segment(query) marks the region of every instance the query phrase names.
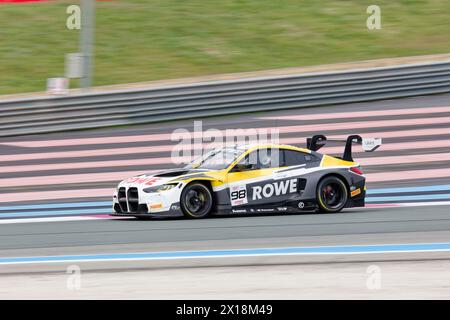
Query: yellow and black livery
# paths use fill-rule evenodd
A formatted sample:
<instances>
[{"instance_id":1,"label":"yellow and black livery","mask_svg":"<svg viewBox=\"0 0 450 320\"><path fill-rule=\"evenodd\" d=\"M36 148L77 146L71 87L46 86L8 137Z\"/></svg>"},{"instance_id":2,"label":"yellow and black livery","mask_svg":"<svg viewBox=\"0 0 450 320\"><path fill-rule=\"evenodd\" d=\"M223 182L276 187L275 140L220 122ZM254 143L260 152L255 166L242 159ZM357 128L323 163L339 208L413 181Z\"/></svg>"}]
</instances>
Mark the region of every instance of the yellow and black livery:
<instances>
[{"instance_id":1,"label":"yellow and black livery","mask_svg":"<svg viewBox=\"0 0 450 320\"><path fill-rule=\"evenodd\" d=\"M293 213L314 210L327 213L335 213L349 207L364 207L365 191L365 177L359 165L352 157L352 143L362 144L365 151L374 151L381 143L380 139L363 139L359 136L353 135L344 140L328 139L321 134L307 139L307 148L301 148L287 145L267 144L244 146L233 146L213 151L183 168L170 170L150 175L144 175L121 181L114 196L113 215L130 215L138 217L164 217L185 216L193 218L202 218L212 215L236 215L271 213ZM345 149L342 157L334 157L316 152L328 141L345 141ZM215 160L219 154L230 156L222 163Z\"/></svg>"}]
</instances>

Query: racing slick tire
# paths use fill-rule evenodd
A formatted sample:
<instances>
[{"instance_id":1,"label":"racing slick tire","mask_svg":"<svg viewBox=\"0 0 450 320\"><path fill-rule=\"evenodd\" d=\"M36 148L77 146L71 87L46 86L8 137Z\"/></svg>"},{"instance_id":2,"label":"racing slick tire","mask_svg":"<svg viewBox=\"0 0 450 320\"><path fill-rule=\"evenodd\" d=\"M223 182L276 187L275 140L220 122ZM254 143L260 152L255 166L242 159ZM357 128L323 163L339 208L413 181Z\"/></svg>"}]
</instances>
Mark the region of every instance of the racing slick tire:
<instances>
[{"instance_id":1,"label":"racing slick tire","mask_svg":"<svg viewBox=\"0 0 450 320\"><path fill-rule=\"evenodd\" d=\"M339 178L335 176L329 176L322 179L318 184L316 193L319 212L328 213L336 213L342 210L346 206L348 198L348 189L345 183Z\"/></svg>"},{"instance_id":2,"label":"racing slick tire","mask_svg":"<svg viewBox=\"0 0 450 320\"><path fill-rule=\"evenodd\" d=\"M187 185L183 190L181 194L180 202L181 208L185 216L191 218L203 218L209 215L213 206L213 199L212 194L209 188L205 185L197 182L192 183Z\"/></svg>"}]
</instances>

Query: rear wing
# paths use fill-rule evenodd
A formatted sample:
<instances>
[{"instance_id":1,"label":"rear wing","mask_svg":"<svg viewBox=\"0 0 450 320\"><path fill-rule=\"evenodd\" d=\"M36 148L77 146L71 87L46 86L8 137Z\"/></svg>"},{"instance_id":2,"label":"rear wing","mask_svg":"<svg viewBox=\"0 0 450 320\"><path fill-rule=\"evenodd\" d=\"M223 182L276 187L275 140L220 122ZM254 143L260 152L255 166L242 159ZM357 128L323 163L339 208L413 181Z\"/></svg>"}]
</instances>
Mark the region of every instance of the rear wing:
<instances>
[{"instance_id":1,"label":"rear wing","mask_svg":"<svg viewBox=\"0 0 450 320\"><path fill-rule=\"evenodd\" d=\"M354 143L361 144L364 151L367 152L373 152L381 146L382 142L382 138L363 138L358 135L351 135L346 138L348 139L328 139L323 135L315 135L312 137L307 139L307 148L312 151L317 151L326 144L326 141L341 142L345 142L345 146L344 153L342 159L348 161L353 161L352 154L352 144Z\"/></svg>"}]
</instances>

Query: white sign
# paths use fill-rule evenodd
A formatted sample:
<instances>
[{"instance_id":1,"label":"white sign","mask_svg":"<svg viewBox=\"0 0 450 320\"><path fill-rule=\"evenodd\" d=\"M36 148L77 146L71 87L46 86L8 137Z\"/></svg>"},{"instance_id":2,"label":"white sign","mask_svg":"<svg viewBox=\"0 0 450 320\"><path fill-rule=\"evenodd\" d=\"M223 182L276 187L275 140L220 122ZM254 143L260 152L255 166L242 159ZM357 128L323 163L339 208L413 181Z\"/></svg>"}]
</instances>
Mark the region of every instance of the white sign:
<instances>
[{"instance_id":1,"label":"white sign","mask_svg":"<svg viewBox=\"0 0 450 320\"><path fill-rule=\"evenodd\" d=\"M364 151L368 152L375 151L382 143L382 139L380 138L363 138L362 141L362 147Z\"/></svg>"},{"instance_id":2,"label":"white sign","mask_svg":"<svg viewBox=\"0 0 450 320\"><path fill-rule=\"evenodd\" d=\"M47 93L50 94L67 94L68 92L68 79L66 78L48 78L47 81Z\"/></svg>"},{"instance_id":3,"label":"white sign","mask_svg":"<svg viewBox=\"0 0 450 320\"><path fill-rule=\"evenodd\" d=\"M82 72L83 58L82 54L78 53L68 53L70 54L66 54L65 61L65 77L68 78L82 78L83 76Z\"/></svg>"}]
</instances>

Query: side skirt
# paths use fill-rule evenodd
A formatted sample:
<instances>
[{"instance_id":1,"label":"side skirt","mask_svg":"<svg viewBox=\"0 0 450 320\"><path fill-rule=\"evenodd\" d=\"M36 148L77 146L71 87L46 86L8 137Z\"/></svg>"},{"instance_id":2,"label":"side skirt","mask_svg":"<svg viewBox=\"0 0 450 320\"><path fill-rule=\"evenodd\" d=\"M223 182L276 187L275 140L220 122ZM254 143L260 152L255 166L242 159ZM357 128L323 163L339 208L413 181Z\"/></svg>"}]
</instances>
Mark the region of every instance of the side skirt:
<instances>
[{"instance_id":1,"label":"side skirt","mask_svg":"<svg viewBox=\"0 0 450 320\"><path fill-rule=\"evenodd\" d=\"M309 200L304 200L285 203L265 205L256 205L238 206L232 207L229 205L218 205L212 215L231 215L254 214L287 213L298 213L316 211L318 207L315 199L311 199Z\"/></svg>"}]
</instances>

